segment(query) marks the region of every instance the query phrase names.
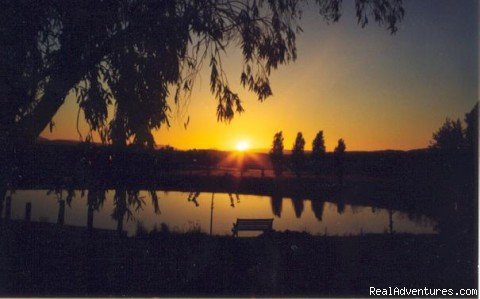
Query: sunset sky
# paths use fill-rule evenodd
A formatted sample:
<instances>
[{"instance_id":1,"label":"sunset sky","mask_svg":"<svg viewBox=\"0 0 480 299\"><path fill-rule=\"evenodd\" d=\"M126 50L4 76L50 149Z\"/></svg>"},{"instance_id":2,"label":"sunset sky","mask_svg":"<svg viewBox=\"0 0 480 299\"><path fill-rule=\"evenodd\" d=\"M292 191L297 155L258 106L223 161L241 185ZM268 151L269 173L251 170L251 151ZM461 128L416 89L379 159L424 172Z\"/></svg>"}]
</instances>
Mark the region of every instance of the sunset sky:
<instances>
[{"instance_id":1,"label":"sunset sky","mask_svg":"<svg viewBox=\"0 0 480 299\"><path fill-rule=\"evenodd\" d=\"M415 149L428 146L432 134L442 123L446 117L463 118L465 112L470 110L478 99L478 3L474 1L404 1L406 15L396 35L390 35L388 31L372 23L363 29L356 24L353 1L344 1L344 14L338 23L328 25L321 19L316 11L307 9L301 22L304 32L298 38L298 58L296 62L281 67L270 77L274 95L261 104L254 95L240 88L241 55L239 49L231 48L223 60L233 88L242 98L246 112L235 117L230 124L216 122L216 101L209 91L209 75L206 67L198 79L189 104L172 110L171 128L164 127L154 133L157 144L164 145L168 144L178 149L212 149L233 150L241 140L254 149L268 149L271 145L274 133L281 130L285 136L285 149L291 149L297 132L301 130L306 140L306 150L311 149L311 143L318 130L323 130L328 151L333 150L339 138L344 138L348 150ZM56 125L53 131L45 130L41 137L52 139L79 139L76 130L77 103L71 94L53 120ZM184 123L190 115L189 126L185 130ZM87 133L86 124L81 124L82 133Z\"/></svg>"}]
</instances>

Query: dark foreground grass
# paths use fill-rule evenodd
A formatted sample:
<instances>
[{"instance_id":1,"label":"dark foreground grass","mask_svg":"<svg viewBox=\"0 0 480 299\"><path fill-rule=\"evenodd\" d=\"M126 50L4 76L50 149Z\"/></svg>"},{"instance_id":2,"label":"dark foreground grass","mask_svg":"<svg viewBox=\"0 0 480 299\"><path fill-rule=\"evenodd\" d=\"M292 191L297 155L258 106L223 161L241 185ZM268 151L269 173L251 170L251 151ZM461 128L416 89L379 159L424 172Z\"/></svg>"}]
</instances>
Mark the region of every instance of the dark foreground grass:
<instances>
[{"instance_id":1,"label":"dark foreground grass","mask_svg":"<svg viewBox=\"0 0 480 299\"><path fill-rule=\"evenodd\" d=\"M384 288L388 287L437 288L476 288L477 271L476 244L470 240L439 235L368 235L352 237L319 237L301 233L276 233L255 238L211 237L197 232L180 234L161 232L147 234L131 238L117 238L115 234L104 231L96 231L91 235L83 230L44 224L3 223L1 227L0 284L0 296L107 296L203 296L369 296L369 287Z\"/></svg>"}]
</instances>

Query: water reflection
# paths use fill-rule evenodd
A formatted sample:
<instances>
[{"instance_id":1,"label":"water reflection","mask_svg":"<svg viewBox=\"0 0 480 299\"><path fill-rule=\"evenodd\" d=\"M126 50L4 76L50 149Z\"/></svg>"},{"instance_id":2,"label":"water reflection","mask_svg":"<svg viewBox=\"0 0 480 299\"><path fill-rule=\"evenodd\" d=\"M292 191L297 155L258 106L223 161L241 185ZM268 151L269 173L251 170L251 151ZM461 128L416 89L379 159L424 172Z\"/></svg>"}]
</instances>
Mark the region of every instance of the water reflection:
<instances>
[{"instance_id":1,"label":"water reflection","mask_svg":"<svg viewBox=\"0 0 480 299\"><path fill-rule=\"evenodd\" d=\"M190 192L187 199L188 202L193 202L197 208L199 205L199 204L197 200L197 199L200 194L200 192Z\"/></svg>"},{"instance_id":2,"label":"water reflection","mask_svg":"<svg viewBox=\"0 0 480 299\"><path fill-rule=\"evenodd\" d=\"M271 208L274 216L279 217L281 217L282 211L282 205L283 199L281 195L276 194L271 196Z\"/></svg>"},{"instance_id":3,"label":"water reflection","mask_svg":"<svg viewBox=\"0 0 480 299\"><path fill-rule=\"evenodd\" d=\"M136 230L136 221L140 220L147 231L160 227L168 226L170 230L184 232L196 227L207 234L211 230L213 234L224 235L231 233L232 224L239 218L274 218L273 228L278 231L306 231L313 234L323 234L328 230L328 235L354 235L362 233L404 232L411 233L435 233L433 221L423 216L406 214L398 211L349 205L342 201L335 203L318 199L282 198L279 194L270 197L253 195L243 195L223 193L177 192L149 191L131 191L123 189L109 190L93 189L89 191L71 191L21 190L12 195L12 219L23 219L26 202L32 202L32 221L40 221L55 222L59 209L59 200L67 200L68 206L65 211L65 224L109 229L126 230L128 235L133 235ZM283 205L285 200L292 203ZM163 209L160 213L160 203Z\"/></svg>"},{"instance_id":4,"label":"water reflection","mask_svg":"<svg viewBox=\"0 0 480 299\"><path fill-rule=\"evenodd\" d=\"M314 214L317 220L322 221L322 219L324 211L325 202L320 200L312 200L311 203L311 207ZM352 211L354 211L353 208Z\"/></svg>"},{"instance_id":5,"label":"water reflection","mask_svg":"<svg viewBox=\"0 0 480 299\"><path fill-rule=\"evenodd\" d=\"M301 199L297 197L292 197L291 199L292 203L296 218L301 218L304 208L304 203L303 199Z\"/></svg>"},{"instance_id":6,"label":"water reflection","mask_svg":"<svg viewBox=\"0 0 480 299\"><path fill-rule=\"evenodd\" d=\"M345 210L345 204L343 200L339 200L337 203L337 213L339 214L343 214Z\"/></svg>"}]
</instances>

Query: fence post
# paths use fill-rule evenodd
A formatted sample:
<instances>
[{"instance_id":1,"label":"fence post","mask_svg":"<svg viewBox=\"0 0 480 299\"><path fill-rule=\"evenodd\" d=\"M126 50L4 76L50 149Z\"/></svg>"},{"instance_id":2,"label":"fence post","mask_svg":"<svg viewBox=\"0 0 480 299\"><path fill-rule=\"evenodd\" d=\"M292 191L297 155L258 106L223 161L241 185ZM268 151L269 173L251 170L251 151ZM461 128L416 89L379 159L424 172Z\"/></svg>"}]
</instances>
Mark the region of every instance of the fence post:
<instances>
[{"instance_id":1,"label":"fence post","mask_svg":"<svg viewBox=\"0 0 480 299\"><path fill-rule=\"evenodd\" d=\"M31 210L32 206L31 202L27 202L25 208L25 220L26 222L30 222L31 218Z\"/></svg>"},{"instance_id":2,"label":"fence post","mask_svg":"<svg viewBox=\"0 0 480 299\"><path fill-rule=\"evenodd\" d=\"M62 225L64 225L65 209L65 200L60 200L58 201L59 205L59 208L57 220L57 224Z\"/></svg>"}]
</instances>

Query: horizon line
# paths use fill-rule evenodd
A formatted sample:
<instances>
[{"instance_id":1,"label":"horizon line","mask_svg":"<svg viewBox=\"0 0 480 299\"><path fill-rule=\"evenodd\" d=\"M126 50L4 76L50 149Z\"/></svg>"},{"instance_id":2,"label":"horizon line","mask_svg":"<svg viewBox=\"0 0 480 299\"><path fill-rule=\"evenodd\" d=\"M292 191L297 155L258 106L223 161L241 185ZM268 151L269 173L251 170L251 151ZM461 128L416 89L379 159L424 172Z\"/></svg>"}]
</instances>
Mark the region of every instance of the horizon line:
<instances>
[{"instance_id":1,"label":"horizon line","mask_svg":"<svg viewBox=\"0 0 480 299\"><path fill-rule=\"evenodd\" d=\"M206 148L197 148L195 147L186 149L173 146L169 144L157 144L153 147L158 150L169 146L176 150L181 151L197 150L210 151L236 152L238 150L232 149ZM385 149L365 150L348 150L347 148L347 152L353 153L358 152L386 152L390 151L399 152L407 152L411 151L424 150L428 149L428 147L420 147L422 148L402 149L395 149L389 148ZM84 141L69 139L50 139L46 137L39 136L36 141L52 142L53 143L57 142L60 143L62 142L67 143L80 143ZM267 154L271 150L267 148L253 148L245 151L245 152ZM289 153L292 151L289 149L284 149L284 152ZM102 145L102 143L94 141L94 144ZM332 150L330 151L326 151L326 153L330 153L334 151ZM305 152L310 152L313 150L305 150Z\"/></svg>"}]
</instances>

